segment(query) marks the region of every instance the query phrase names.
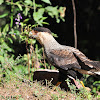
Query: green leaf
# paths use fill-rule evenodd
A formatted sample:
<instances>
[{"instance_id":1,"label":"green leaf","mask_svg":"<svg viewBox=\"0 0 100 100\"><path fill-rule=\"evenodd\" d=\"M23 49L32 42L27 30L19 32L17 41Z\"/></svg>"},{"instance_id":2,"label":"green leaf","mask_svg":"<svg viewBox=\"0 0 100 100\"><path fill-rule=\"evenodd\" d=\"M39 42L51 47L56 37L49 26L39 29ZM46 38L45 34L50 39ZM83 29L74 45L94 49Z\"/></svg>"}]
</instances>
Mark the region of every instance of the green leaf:
<instances>
[{"instance_id":1,"label":"green leaf","mask_svg":"<svg viewBox=\"0 0 100 100\"><path fill-rule=\"evenodd\" d=\"M51 4L50 0L41 0L44 2L51 5Z\"/></svg>"},{"instance_id":2,"label":"green leaf","mask_svg":"<svg viewBox=\"0 0 100 100\"><path fill-rule=\"evenodd\" d=\"M38 10L38 14L42 17L44 13L44 10L46 9L42 8Z\"/></svg>"},{"instance_id":3,"label":"green leaf","mask_svg":"<svg viewBox=\"0 0 100 100\"><path fill-rule=\"evenodd\" d=\"M7 32L9 29L9 25L7 23L3 29L3 32Z\"/></svg>"},{"instance_id":4,"label":"green leaf","mask_svg":"<svg viewBox=\"0 0 100 100\"><path fill-rule=\"evenodd\" d=\"M5 13L1 15L0 14L0 18L3 18L7 16L8 14L9 13Z\"/></svg>"},{"instance_id":5,"label":"green leaf","mask_svg":"<svg viewBox=\"0 0 100 100\"><path fill-rule=\"evenodd\" d=\"M9 51L9 52L13 52L13 49L8 46L4 41L2 44L3 49Z\"/></svg>"},{"instance_id":6,"label":"green leaf","mask_svg":"<svg viewBox=\"0 0 100 100\"><path fill-rule=\"evenodd\" d=\"M48 18L47 17L43 17L40 19L44 20Z\"/></svg>"},{"instance_id":7,"label":"green leaf","mask_svg":"<svg viewBox=\"0 0 100 100\"><path fill-rule=\"evenodd\" d=\"M52 34L54 37L58 37L57 34L52 33Z\"/></svg>"},{"instance_id":8,"label":"green leaf","mask_svg":"<svg viewBox=\"0 0 100 100\"><path fill-rule=\"evenodd\" d=\"M56 22L59 23L60 23L60 19L56 18Z\"/></svg>"},{"instance_id":9,"label":"green leaf","mask_svg":"<svg viewBox=\"0 0 100 100\"><path fill-rule=\"evenodd\" d=\"M58 9L58 6L54 7L50 6L48 6L44 9L46 9L49 15L49 12L51 17L54 15L55 16L59 15L57 14L59 13L57 7Z\"/></svg>"},{"instance_id":10,"label":"green leaf","mask_svg":"<svg viewBox=\"0 0 100 100\"><path fill-rule=\"evenodd\" d=\"M13 42L13 40L12 39L8 37L8 39L12 44Z\"/></svg>"},{"instance_id":11,"label":"green leaf","mask_svg":"<svg viewBox=\"0 0 100 100\"><path fill-rule=\"evenodd\" d=\"M49 23L47 22L42 22L42 24L45 24L49 25Z\"/></svg>"},{"instance_id":12,"label":"green leaf","mask_svg":"<svg viewBox=\"0 0 100 100\"><path fill-rule=\"evenodd\" d=\"M30 9L26 7L24 12L23 12L26 17L28 14L28 12Z\"/></svg>"},{"instance_id":13,"label":"green leaf","mask_svg":"<svg viewBox=\"0 0 100 100\"><path fill-rule=\"evenodd\" d=\"M39 7L41 8L43 6L40 4L35 4L36 8Z\"/></svg>"},{"instance_id":14,"label":"green leaf","mask_svg":"<svg viewBox=\"0 0 100 100\"><path fill-rule=\"evenodd\" d=\"M44 8L39 9L36 13L35 11L33 14L33 17L36 22L38 22L43 16L44 12Z\"/></svg>"},{"instance_id":15,"label":"green leaf","mask_svg":"<svg viewBox=\"0 0 100 100\"><path fill-rule=\"evenodd\" d=\"M32 1L30 0L25 0L25 2L27 5L31 5L32 7Z\"/></svg>"},{"instance_id":16,"label":"green leaf","mask_svg":"<svg viewBox=\"0 0 100 100\"><path fill-rule=\"evenodd\" d=\"M24 23L29 21L29 18L28 18L23 21Z\"/></svg>"},{"instance_id":17,"label":"green leaf","mask_svg":"<svg viewBox=\"0 0 100 100\"><path fill-rule=\"evenodd\" d=\"M4 63L4 57L0 55L0 62L3 63Z\"/></svg>"},{"instance_id":18,"label":"green leaf","mask_svg":"<svg viewBox=\"0 0 100 100\"><path fill-rule=\"evenodd\" d=\"M16 2L17 5L21 11L23 10L21 4L20 6L19 2Z\"/></svg>"},{"instance_id":19,"label":"green leaf","mask_svg":"<svg viewBox=\"0 0 100 100\"><path fill-rule=\"evenodd\" d=\"M96 88L94 87L92 91L92 92L96 93Z\"/></svg>"},{"instance_id":20,"label":"green leaf","mask_svg":"<svg viewBox=\"0 0 100 100\"><path fill-rule=\"evenodd\" d=\"M22 22L20 22L20 23L22 27L25 26L27 25Z\"/></svg>"},{"instance_id":21,"label":"green leaf","mask_svg":"<svg viewBox=\"0 0 100 100\"><path fill-rule=\"evenodd\" d=\"M37 25L39 24L35 24L30 27L32 28L39 26Z\"/></svg>"},{"instance_id":22,"label":"green leaf","mask_svg":"<svg viewBox=\"0 0 100 100\"><path fill-rule=\"evenodd\" d=\"M5 0L0 0L0 6L4 1Z\"/></svg>"},{"instance_id":23,"label":"green leaf","mask_svg":"<svg viewBox=\"0 0 100 100\"><path fill-rule=\"evenodd\" d=\"M97 96L98 100L99 100L100 96L100 95Z\"/></svg>"}]
</instances>

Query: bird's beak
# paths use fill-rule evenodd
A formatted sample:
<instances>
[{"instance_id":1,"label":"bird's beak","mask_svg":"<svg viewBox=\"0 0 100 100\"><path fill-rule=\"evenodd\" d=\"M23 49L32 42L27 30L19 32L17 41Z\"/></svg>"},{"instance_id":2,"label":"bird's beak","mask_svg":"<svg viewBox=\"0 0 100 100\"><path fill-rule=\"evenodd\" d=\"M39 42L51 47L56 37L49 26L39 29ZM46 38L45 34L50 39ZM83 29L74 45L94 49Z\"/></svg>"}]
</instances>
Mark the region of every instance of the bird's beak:
<instances>
[{"instance_id":1,"label":"bird's beak","mask_svg":"<svg viewBox=\"0 0 100 100\"><path fill-rule=\"evenodd\" d=\"M29 36L30 38L34 37L31 31L29 32Z\"/></svg>"},{"instance_id":2,"label":"bird's beak","mask_svg":"<svg viewBox=\"0 0 100 100\"><path fill-rule=\"evenodd\" d=\"M33 30L29 32L29 37L32 38L36 38L37 35L34 30Z\"/></svg>"}]
</instances>

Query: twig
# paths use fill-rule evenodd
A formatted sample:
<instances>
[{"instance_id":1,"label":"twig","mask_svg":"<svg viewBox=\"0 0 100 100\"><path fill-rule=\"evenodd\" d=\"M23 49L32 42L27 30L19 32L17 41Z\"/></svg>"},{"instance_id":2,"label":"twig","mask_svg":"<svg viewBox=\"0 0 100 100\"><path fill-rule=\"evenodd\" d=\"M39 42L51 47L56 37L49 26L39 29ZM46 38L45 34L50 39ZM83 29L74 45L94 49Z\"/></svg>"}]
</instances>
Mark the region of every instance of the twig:
<instances>
[{"instance_id":1,"label":"twig","mask_svg":"<svg viewBox=\"0 0 100 100\"><path fill-rule=\"evenodd\" d=\"M11 22L10 26L12 29L13 25L13 10L14 6L12 5L13 1L14 0L11 0Z\"/></svg>"},{"instance_id":2,"label":"twig","mask_svg":"<svg viewBox=\"0 0 100 100\"><path fill-rule=\"evenodd\" d=\"M34 64L34 68L38 69L40 66L40 65L37 52L36 53L37 49L35 47L35 55Z\"/></svg>"},{"instance_id":3,"label":"twig","mask_svg":"<svg viewBox=\"0 0 100 100\"><path fill-rule=\"evenodd\" d=\"M77 39L76 26L76 12L74 0L72 0L73 9L74 17L74 32L75 44L74 43L76 49L77 47Z\"/></svg>"},{"instance_id":4,"label":"twig","mask_svg":"<svg viewBox=\"0 0 100 100\"><path fill-rule=\"evenodd\" d=\"M44 52L44 48L42 49L43 53L44 64L45 70L46 68L46 64Z\"/></svg>"},{"instance_id":5,"label":"twig","mask_svg":"<svg viewBox=\"0 0 100 100\"><path fill-rule=\"evenodd\" d=\"M32 47L32 42L30 46L30 51L32 58L32 68L33 70L34 63L34 59L35 53L33 45Z\"/></svg>"},{"instance_id":6,"label":"twig","mask_svg":"<svg viewBox=\"0 0 100 100\"><path fill-rule=\"evenodd\" d=\"M30 64L29 59L30 61L30 54L29 56L27 45L28 47L28 41L26 39L25 43L26 41L26 47L28 60L28 69L29 81L30 79Z\"/></svg>"},{"instance_id":7,"label":"twig","mask_svg":"<svg viewBox=\"0 0 100 100\"><path fill-rule=\"evenodd\" d=\"M33 7L21 4L20 5L20 6L29 8L34 9ZM19 5L17 4L6 0L6 2L12 4L10 5L14 4L12 5Z\"/></svg>"}]
</instances>

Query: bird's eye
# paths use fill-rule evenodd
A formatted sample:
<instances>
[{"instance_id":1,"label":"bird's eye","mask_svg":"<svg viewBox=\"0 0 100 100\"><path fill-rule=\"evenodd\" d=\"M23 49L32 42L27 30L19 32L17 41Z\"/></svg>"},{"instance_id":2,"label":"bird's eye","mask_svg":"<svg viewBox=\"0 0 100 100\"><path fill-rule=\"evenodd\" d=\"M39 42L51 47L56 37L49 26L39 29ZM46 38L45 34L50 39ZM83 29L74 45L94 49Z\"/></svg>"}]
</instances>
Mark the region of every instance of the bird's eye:
<instances>
[{"instance_id":1,"label":"bird's eye","mask_svg":"<svg viewBox=\"0 0 100 100\"><path fill-rule=\"evenodd\" d=\"M34 32L37 34L39 32L35 30Z\"/></svg>"}]
</instances>

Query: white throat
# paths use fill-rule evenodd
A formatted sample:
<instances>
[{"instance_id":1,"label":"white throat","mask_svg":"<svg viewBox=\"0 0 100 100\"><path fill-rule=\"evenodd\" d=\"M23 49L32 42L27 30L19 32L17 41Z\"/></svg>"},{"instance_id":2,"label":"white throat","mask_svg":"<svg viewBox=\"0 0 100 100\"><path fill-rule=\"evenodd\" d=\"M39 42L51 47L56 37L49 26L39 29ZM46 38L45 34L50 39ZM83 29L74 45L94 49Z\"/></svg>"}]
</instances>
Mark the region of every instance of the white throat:
<instances>
[{"instance_id":1,"label":"white throat","mask_svg":"<svg viewBox=\"0 0 100 100\"><path fill-rule=\"evenodd\" d=\"M36 35L38 35L37 40L43 45L45 49L56 49L54 48L58 49L56 48L60 46L60 45L54 38L51 34L44 32L40 32Z\"/></svg>"}]
</instances>

